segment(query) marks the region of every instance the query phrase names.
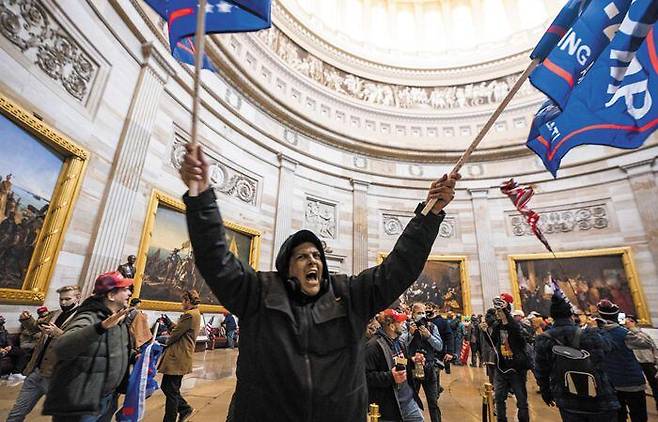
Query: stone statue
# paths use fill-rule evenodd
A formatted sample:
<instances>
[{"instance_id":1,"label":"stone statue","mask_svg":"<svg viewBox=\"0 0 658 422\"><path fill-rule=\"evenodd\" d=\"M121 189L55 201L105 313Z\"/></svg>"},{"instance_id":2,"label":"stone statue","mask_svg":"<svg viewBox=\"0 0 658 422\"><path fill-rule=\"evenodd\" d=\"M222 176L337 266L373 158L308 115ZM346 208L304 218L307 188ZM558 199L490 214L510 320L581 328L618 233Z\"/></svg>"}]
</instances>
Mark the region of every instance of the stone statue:
<instances>
[{"instance_id":1,"label":"stone statue","mask_svg":"<svg viewBox=\"0 0 658 422\"><path fill-rule=\"evenodd\" d=\"M129 255L127 258L127 262L118 266L117 271L121 273L124 277L132 279L135 277L136 271L135 265L136 257L135 255Z\"/></svg>"}]
</instances>

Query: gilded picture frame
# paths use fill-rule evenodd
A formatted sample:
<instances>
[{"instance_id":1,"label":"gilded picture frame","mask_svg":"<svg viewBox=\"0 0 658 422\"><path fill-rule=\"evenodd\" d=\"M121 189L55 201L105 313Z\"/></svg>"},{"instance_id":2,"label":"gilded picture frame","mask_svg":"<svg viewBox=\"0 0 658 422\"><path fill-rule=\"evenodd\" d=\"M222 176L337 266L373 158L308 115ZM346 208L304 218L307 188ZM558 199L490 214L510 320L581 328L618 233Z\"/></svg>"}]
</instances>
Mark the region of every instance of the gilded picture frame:
<instances>
[{"instance_id":1,"label":"gilded picture frame","mask_svg":"<svg viewBox=\"0 0 658 422\"><path fill-rule=\"evenodd\" d=\"M595 301L606 298L618 302L623 312L629 313L629 298L639 323L643 325L652 325L645 296L634 263L632 249L628 247L612 248L558 252L554 254L561 264L553 265L555 258L549 253L510 255L508 261L514 299L516 304L521 304L528 309L543 306L534 302L541 300L550 301L546 293L543 299L534 300L531 305L527 306L533 293L547 278L546 269L548 265L574 306L581 308L586 307L588 311L595 313ZM522 303L521 291L524 287L524 299ZM620 305L625 302L626 307Z\"/></svg>"},{"instance_id":2,"label":"gilded picture frame","mask_svg":"<svg viewBox=\"0 0 658 422\"><path fill-rule=\"evenodd\" d=\"M472 308L470 294L470 285L468 271L468 261L466 256L456 255L430 255L427 260L421 276L410 288L419 287L420 293L414 297L423 297L423 302L430 301L436 304L441 313L451 311L465 315L472 315ZM430 280L436 285L438 285L437 291L432 293L425 292L426 289L419 284L427 285ZM388 254L380 252L376 263L381 264ZM459 307L450 306L450 303L455 303L455 300ZM451 289L455 289L456 295L448 292ZM410 292L408 290L403 296Z\"/></svg>"},{"instance_id":3,"label":"gilded picture frame","mask_svg":"<svg viewBox=\"0 0 658 422\"><path fill-rule=\"evenodd\" d=\"M0 114L4 123L15 125L7 128L29 138L42 148L57 156L61 163L53 175L53 188L46 206L40 210L39 218L43 220L38 229L33 233L34 239L23 259L27 266L21 279L21 288L12 288L0 287L0 303L34 305L40 305L44 302L64 238L82 183L83 176L89 159L89 152L78 145L69 138L34 116L32 112L18 105L0 93Z\"/></svg>"},{"instance_id":4,"label":"gilded picture frame","mask_svg":"<svg viewBox=\"0 0 658 422\"><path fill-rule=\"evenodd\" d=\"M183 202L157 189L152 191L138 251L136 265L135 287L133 297L140 297L144 309L167 311L181 311L178 287L167 285L167 281L173 280L178 283L185 284L185 288L195 288L200 291L202 302L200 306L201 312L220 313L226 310L209 291L193 264L193 257L184 217L185 207ZM232 235L230 248L242 245L241 249L248 249L248 257L242 262L247 262L254 269L258 268L260 249L261 231L225 220L224 225L227 230L227 238ZM169 245L176 244L182 247L171 249L157 244L164 236L170 238ZM168 269L185 267L184 260L188 262L188 267L194 267L182 272ZM159 291L164 293L166 298L153 286L158 281L165 286ZM160 253L163 249L169 257L162 259ZM171 256L176 256L177 265L172 264ZM241 242L233 243L237 236L241 236ZM249 246L244 246L244 240L248 239ZM161 218L158 228L158 210ZM162 231L177 232L170 235ZM170 219L169 223L165 222L165 217ZM154 265L153 262L159 262L160 266Z\"/></svg>"}]
</instances>

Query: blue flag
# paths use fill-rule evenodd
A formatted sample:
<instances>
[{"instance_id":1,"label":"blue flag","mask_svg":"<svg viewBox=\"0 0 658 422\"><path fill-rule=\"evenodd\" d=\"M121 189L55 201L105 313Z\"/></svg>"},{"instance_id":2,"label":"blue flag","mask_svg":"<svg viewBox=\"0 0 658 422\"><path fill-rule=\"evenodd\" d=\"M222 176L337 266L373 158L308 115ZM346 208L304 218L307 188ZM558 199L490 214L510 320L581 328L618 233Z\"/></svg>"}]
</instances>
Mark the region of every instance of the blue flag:
<instances>
[{"instance_id":1,"label":"blue flag","mask_svg":"<svg viewBox=\"0 0 658 422\"><path fill-rule=\"evenodd\" d=\"M122 407L117 416L117 422L137 422L143 419L145 407L145 400L149 397L159 388L155 378L157 372L156 365L159 357L164 348L157 342L144 343L140 349L140 356L134 366L128 380L128 385L124 402Z\"/></svg>"},{"instance_id":2,"label":"blue flag","mask_svg":"<svg viewBox=\"0 0 658 422\"><path fill-rule=\"evenodd\" d=\"M569 18L577 17L541 64L530 74L530 82L550 98L563 110L574 88L600 54L609 44L612 39L617 28L624 18L632 0L591 0L578 17L575 5L569 10L571 14Z\"/></svg>"},{"instance_id":3,"label":"blue flag","mask_svg":"<svg viewBox=\"0 0 658 422\"><path fill-rule=\"evenodd\" d=\"M577 146L586 144L611 146L618 148L631 149L640 147L646 139L658 126L658 105L652 100L658 93L658 61L656 23L658 16L658 3L651 0L634 0L613 39L573 91L562 112L553 104L544 104L537 115L527 144L542 160L555 178L562 159L568 151Z\"/></svg>"},{"instance_id":4,"label":"blue flag","mask_svg":"<svg viewBox=\"0 0 658 422\"><path fill-rule=\"evenodd\" d=\"M560 40L568 31L589 2L589 0L568 0L566 5L562 9L554 20L530 55L531 59L535 59L544 60L550 53Z\"/></svg>"},{"instance_id":5,"label":"blue flag","mask_svg":"<svg viewBox=\"0 0 658 422\"><path fill-rule=\"evenodd\" d=\"M206 20L205 34L255 31L271 27L271 0L208 0L205 8ZM196 32L196 23L199 6L198 0L144 0L168 23L170 47L173 56L180 61L193 65L195 60L194 45L194 36ZM204 54L202 67L210 70L214 69L209 59Z\"/></svg>"}]
</instances>

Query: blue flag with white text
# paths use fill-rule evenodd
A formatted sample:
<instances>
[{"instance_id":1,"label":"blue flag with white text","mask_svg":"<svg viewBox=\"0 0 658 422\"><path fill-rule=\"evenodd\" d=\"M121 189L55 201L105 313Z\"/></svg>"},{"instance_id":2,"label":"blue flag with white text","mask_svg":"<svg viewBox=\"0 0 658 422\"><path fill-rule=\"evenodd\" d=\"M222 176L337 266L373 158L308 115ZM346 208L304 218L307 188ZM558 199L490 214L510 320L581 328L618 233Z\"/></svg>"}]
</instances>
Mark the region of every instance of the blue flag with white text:
<instances>
[{"instance_id":1,"label":"blue flag with white text","mask_svg":"<svg viewBox=\"0 0 658 422\"><path fill-rule=\"evenodd\" d=\"M571 93L575 87L604 49L608 46L614 35L617 28L624 18L632 0L591 0L587 6L543 61L530 75L530 82L538 89L548 96L559 108L564 109Z\"/></svg>"},{"instance_id":2,"label":"blue flag with white text","mask_svg":"<svg viewBox=\"0 0 658 422\"><path fill-rule=\"evenodd\" d=\"M658 16L658 3L651 0L633 0L613 39L602 52L591 68L576 86L563 108L549 102L544 104L537 115L527 144L542 160L545 166L555 177L565 154L576 146L587 144L608 146L626 149L639 148L658 125L658 104L653 99L658 93L658 61L656 23Z\"/></svg>"},{"instance_id":3,"label":"blue flag with white text","mask_svg":"<svg viewBox=\"0 0 658 422\"><path fill-rule=\"evenodd\" d=\"M544 60L571 27L575 21L585 8L590 0L568 0L531 53L530 58Z\"/></svg>"}]
</instances>

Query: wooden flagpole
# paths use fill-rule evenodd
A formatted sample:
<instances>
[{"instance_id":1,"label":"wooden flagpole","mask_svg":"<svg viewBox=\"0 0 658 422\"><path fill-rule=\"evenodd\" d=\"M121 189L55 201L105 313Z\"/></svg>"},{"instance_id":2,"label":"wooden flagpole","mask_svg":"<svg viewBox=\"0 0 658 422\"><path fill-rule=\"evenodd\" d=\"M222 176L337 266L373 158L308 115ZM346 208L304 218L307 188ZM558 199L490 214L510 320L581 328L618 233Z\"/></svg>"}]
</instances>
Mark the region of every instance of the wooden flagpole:
<instances>
[{"instance_id":1,"label":"wooden flagpole","mask_svg":"<svg viewBox=\"0 0 658 422\"><path fill-rule=\"evenodd\" d=\"M499 105L478 134L472 143L462 155L451 172L451 174L459 172L464 164L465 164L498 118L500 116L511 100L539 63L539 59L534 59L512 87L507 95ZM423 215L427 215L439 199L433 199L428 202L422 212Z\"/></svg>"},{"instance_id":2,"label":"wooden flagpole","mask_svg":"<svg viewBox=\"0 0 658 422\"><path fill-rule=\"evenodd\" d=\"M207 0L199 0L199 9L197 15L197 24L195 38L195 64L194 75L193 96L192 115L191 144L195 145L198 141L199 113L200 99L199 95L200 87L200 75L203 61L205 46L205 28L206 8ZM189 188L189 195L193 197L199 194L198 181L191 181Z\"/></svg>"}]
</instances>

